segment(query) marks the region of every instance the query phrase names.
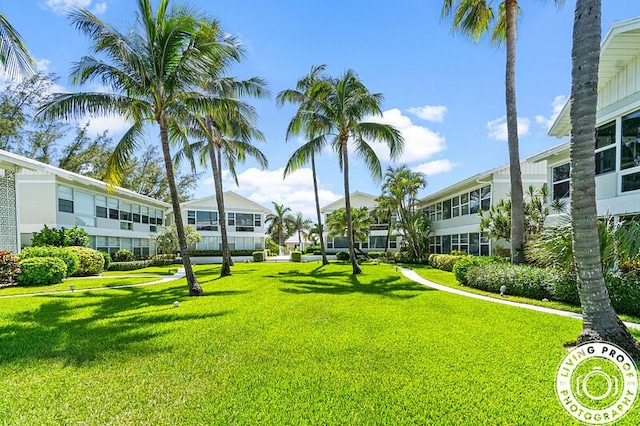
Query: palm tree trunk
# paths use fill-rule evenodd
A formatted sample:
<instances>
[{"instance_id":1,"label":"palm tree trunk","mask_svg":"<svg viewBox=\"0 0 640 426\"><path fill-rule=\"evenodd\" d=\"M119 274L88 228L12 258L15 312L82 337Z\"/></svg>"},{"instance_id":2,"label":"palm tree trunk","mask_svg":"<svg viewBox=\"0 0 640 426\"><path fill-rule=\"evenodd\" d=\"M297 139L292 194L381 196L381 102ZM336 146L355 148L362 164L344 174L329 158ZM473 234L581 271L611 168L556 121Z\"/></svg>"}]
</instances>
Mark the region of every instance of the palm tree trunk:
<instances>
[{"instance_id":1,"label":"palm tree trunk","mask_svg":"<svg viewBox=\"0 0 640 426\"><path fill-rule=\"evenodd\" d=\"M506 77L505 81L508 143L510 167L511 199L512 210L511 229L511 252L512 262L517 264L523 262L524 228L523 190L520 163L518 132L516 98L515 68L516 60L516 41L517 33L516 28L517 0L505 0L506 12L506 44L507 48L506 57Z\"/></svg>"},{"instance_id":2,"label":"palm tree trunk","mask_svg":"<svg viewBox=\"0 0 640 426\"><path fill-rule=\"evenodd\" d=\"M322 265L328 265L329 263L326 254L323 232L322 218L320 208L318 190L317 179L315 163L315 156L313 153L311 156L311 163L313 180L314 188L314 192L318 225L318 229L321 249L322 259Z\"/></svg>"},{"instance_id":3,"label":"palm tree trunk","mask_svg":"<svg viewBox=\"0 0 640 426\"><path fill-rule=\"evenodd\" d=\"M344 140L341 147L343 160L343 173L344 179L345 201L347 229L348 243L350 258L352 266L353 274L360 274L362 271L357 261L354 245L353 231L353 227L351 215L349 180L348 153L346 140Z\"/></svg>"},{"instance_id":4,"label":"palm tree trunk","mask_svg":"<svg viewBox=\"0 0 640 426\"><path fill-rule=\"evenodd\" d=\"M169 144L168 134L166 125L162 120L158 120L160 131L161 142L168 184L169 186L176 228L178 236L178 241L189 290L189 296L202 296L204 293L196 278L191 265L181 212L180 205L175 179Z\"/></svg>"},{"instance_id":5,"label":"palm tree trunk","mask_svg":"<svg viewBox=\"0 0 640 426\"><path fill-rule=\"evenodd\" d=\"M387 222L388 228L386 238L385 249L384 251L385 255L385 259L388 252L390 242L391 232L391 218L392 218L391 214L391 210L387 210Z\"/></svg>"},{"instance_id":6,"label":"palm tree trunk","mask_svg":"<svg viewBox=\"0 0 640 426\"><path fill-rule=\"evenodd\" d=\"M640 359L640 346L617 316L612 306L604 281L598 243L597 216L595 193L595 174L594 165L595 131L597 100L597 82L600 50L601 0L578 0L576 4L573 35L572 64L572 91L571 114L572 131L571 140L571 213L573 221L573 247L578 273L578 289L583 312L583 329L578 338L579 343L596 340L608 341L621 347L637 360Z\"/></svg>"},{"instance_id":7,"label":"palm tree trunk","mask_svg":"<svg viewBox=\"0 0 640 426\"><path fill-rule=\"evenodd\" d=\"M231 275L230 262L230 255L228 243L226 215L225 211L222 178L220 164L216 155L216 150L218 150L215 144L211 144L209 149L210 159L213 174L216 199L217 204L221 237L222 259L222 263L220 277L229 276Z\"/></svg>"}]
</instances>

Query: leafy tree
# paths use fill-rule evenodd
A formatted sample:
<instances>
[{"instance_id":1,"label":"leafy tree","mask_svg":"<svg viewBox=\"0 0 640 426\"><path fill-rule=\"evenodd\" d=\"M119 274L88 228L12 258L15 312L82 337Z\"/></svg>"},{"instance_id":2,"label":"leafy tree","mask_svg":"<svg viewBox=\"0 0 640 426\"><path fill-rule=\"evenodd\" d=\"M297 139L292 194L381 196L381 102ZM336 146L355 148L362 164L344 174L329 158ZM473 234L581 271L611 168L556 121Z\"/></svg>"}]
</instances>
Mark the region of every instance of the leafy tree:
<instances>
[{"instance_id":1,"label":"leafy tree","mask_svg":"<svg viewBox=\"0 0 640 426\"><path fill-rule=\"evenodd\" d=\"M4 72L13 78L15 77L31 75L34 71L34 62L22 40L20 35L8 21L3 14L0 13L0 72Z\"/></svg>"},{"instance_id":2,"label":"leafy tree","mask_svg":"<svg viewBox=\"0 0 640 426\"><path fill-rule=\"evenodd\" d=\"M32 242L32 246L50 246L61 247L74 246L87 247L90 241L88 233L82 228L79 228L76 224L71 228L60 227L60 229L50 228L45 224L41 231L33 233Z\"/></svg>"},{"instance_id":3,"label":"leafy tree","mask_svg":"<svg viewBox=\"0 0 640 426\"><path fill-rule=\"evenodd\" d=\"M160 0L154 13L150 0L137 0L136 26L121 32L102 21L86 9L77 9L68 14L73 24L92 40L92 50L98 56L84 56L72 69L73 84L84 84L96 80L109 87L111 93L97 93L87 92L56 94L51 102L44 105L41 110L44 117L77 118L94 114L122 116L133 123L117 144L108 163L106 181L117 185L122 179L126 166L143 135L144 126L150 124L157 125L173 210L190 295L202 295L203 291L193 272L188 252L170 145L180 133L177 129L193 116L214 114L220 104L218 99L200 90L203 77L218 66L221 57L234 52L218 22L190 7L178 5L169 10L169 0Z\"/></svg>"},{"instance_id":4,"label":"leafy tree","mask_svg":"<svg viewBox=\"0 0 640 426\"><path fill-rule=\"evenodd\" d=\"M312 156L322 151L326 146L330 146L339 158L339 163L343 174L347 227L351 229L352 225L349 180L349 144L364 162L373 177L378 180L382 174L380 162L369 142L376 141L385 143L389 147L391 159L395 159L402 153L404 141L399 131L393 126L364 120L365 118L381 114L380 104L383 98L382 94L370 92L352 69L336 79L323 76L313 83L309 89L304 92L309 94L304 102L305 107L298 110L289 124L291 135L302 131L314 137L295 151L290 158L290 162L297 165L306 164ZM347 232L348 242L353 274L358 274L362 272L355 255L355 248L352 236L354 232Z\"/></svg>"},{"instance_id":5,"label":"leafy tree","mask_svg":"<svg viewBox=\"0 0 640 426\"><path fill-rule=\"evenodd\" d=\"M517 17L520 12L519 0L503 0L495 4L490 0L443 0L442 17L453 16L452 28L478 42L486 33L491 32L491 42L496 43L506 43L506 63L505 92L510 173L512 215L511 228L511 247L512 261L519 264L523 259L523 250L525 239L525 224L524 199L520 163L517 116L515 70L516 58ZM565 0L554 0L557 5L563 4Z\"/></svg>"},{"instance_id":6,"label":"leafy tree","mask_svg":"<svg viewBox=\"0 0 640 426\"><path fill-rule=\"evenodd\" d=\"M577 268L578 290L583 312L583 328L578 338L579 343L597 340L611 342L621 347L637 360L640 360L640 345L618 317L613 307L604 282L601 259L598 251L593 249L593 242L598 240L594 161L598 76L601 30L601 0L577 0L574 19L572 58L571 116L571 165L570 186L571 214L573 221L573 250Z\"/></svg>"},{"instance_id":7,"label":"leafy tree","mask_svg":"<svg viewBox=\"0 0 640 426\"><path fill-rule=\"evenodd\" d=\"M291 223L291 230L298 235L298 239L299 243L298 246L301 251L304 251L304 245L303 236L306 237L309 229L312 224L311 220L304 217L300 211L293 217L293 221Z\"/></svg>"},{"instance_id":8,"label":"leafy tree","mask_svg":"<svg viewBox=\"0 0 640 426\"><path fill-rule=\"evenodd\" d=\"M277 103L282 104L288 102L299 105L299 110L308 109L313 102L313 90L314 86L320 79L324 78L321 74L326 69L325 65L312 66L310 73L298 81L295 89L288 89L279 93L277 97ZM317 178L317 173L315 163L315 153L312 149L308 155L311 165L318 230L317 234L319 238L323 265L329 265L326 253L323 231L322 219L319 200ZM293 156L289 159L283 173L285 177L302 167L307 162L306 159L307 154L298 154L297 150ZM313 132L313 128L310 124L304 129L299 127L300 123L295 123L293 119L287 130L287 141L292 136L304 132L306 137L312 141L316 136ZM310 149L303 147L303 151Z\"/></svg>"},{"instance_id":9,"label":"leafy tree","mask_svg":"<svg viewBox=\"0 0 640 426\"><path fill-rule=\"evenodd\" d=\"M164 254L175 254L180 250L180 246L178 238L177 230L175 225L174 225L164 227L162 231L153 237L160 252ZM192 226L185 226L185 233L188 246L194 245L202 240L201 236Z\"/></svg>"},{"instance_id":10,"label":"leafy tree","mask_svg":"<svg viewBox=\"0 0 640 426\"><path fill-rule=\"evenodd\" d=\"M374 222L373 216L367 207L351 208L351 226L349 226L348 219L346 212L346 208L341 208L331 213L327 219L327 228L329 237L335 237L335 236L351 238L354 241L367 242L370 234L370 227ZM351 229L351 235L348 234Z\"/></svg>"},{"instance_id":11,"label":"leafy tree","mask_svg":"<svg viewBox=\"0 0 640 426\"><path fill-rule=\"evenodd\" d=\"M265 221L268 225L267 232L270 235L272 239L277 241L280 247L284 246L284 241L293 234L292 225L294 218L289 213L291 209L275 202L272 202L275 213L271 213L266 216Z\"/></svg>"}]
</instances>

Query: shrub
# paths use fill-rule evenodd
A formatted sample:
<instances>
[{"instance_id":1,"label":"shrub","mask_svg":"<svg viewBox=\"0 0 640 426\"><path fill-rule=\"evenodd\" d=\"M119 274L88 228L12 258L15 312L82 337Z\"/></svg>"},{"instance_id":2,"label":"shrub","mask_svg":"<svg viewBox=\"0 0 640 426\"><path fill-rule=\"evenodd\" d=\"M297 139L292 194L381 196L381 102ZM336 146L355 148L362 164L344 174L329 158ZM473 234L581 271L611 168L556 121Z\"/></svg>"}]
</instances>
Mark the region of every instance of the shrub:
<instances>
[{"instance_id":1,"label":"shrub","mask_svg":"<svg viewBox=\"0 0 640 426\"><path fill-rule=\"evenodd\" d=\"M150 257L152 266L165 266L173 264L173 263L176 258L175 259L175 254L158 254Z\"/></svg>"},{"instance_id":2,"label":"shrub","mask_svg":"<svg viewBox=\"0 0 640 426\"><path fill-rule=\"evenodd\" d=\"M350 260L350 256L348 252L343 251L336 253L336 259L342 261L346 261Z\"/></svg>"},{"instance_id":3,"label":"shrub","mask_svg":"<svg viewBox=\"0 0 640 426\"><path fill-rule=\"evenodd\" d=\"M384 252L374 251L372 251L367 253L370 258L374 259L378 259L384 257Z\"/></svg>"},{"instance_id":4,"label":"shrub","mask_svg":"<svg viewBox=\"0 0 640 426\"><path fill-rule=\"evenodd\" d=\"M301 262L302 258L302 252L300 251L292 251L291 254L291 258L292 262Z\"/></svg>"},{"instance_id":5,"label":"shrub","mask_svg":"<svg viewBox=\"0 0 640 426\"><path fill-rule=\"evenodd\" d=\"M521 296L539 300L544 298L555 299L555 289L561 281L566 280L566 275L559 271L551 268L541 268L529 265L514 265L507 263L496 262L476 265L468 268L466 276L469 286L499 294L501 285L506 285L506 295Z\"/></svg>"},{"instance_id":6,"label":"shrub","mask_svg":"<svg viewBox=\"0 0 640 426\"><path fill-rule=\"evenodd\" d=\"M109 267L112 262L112 259L109 253L101 251L100 253L101 253L104 259L104 263L103 270L109 270Z\"/></svg>"},{"instance_id":7,"label":"shrub","mask_svg":"<svg viewBox=\"0 0 640 426\"><path fill-rule=\"evenodd\" d=\"M136 260L136 258L134 254L130 251L125 249L120 249L113 254L112 258L113 262L131 262Z\"/></svg>"},{"instance_id":8,"label":"shrub","mask_svg":"<svg viewBox=\"0 0 640 426\"><path fill-rule=\"evenodd\" d=\"M53 246L57 247L78 246L86 247L89 243L89 237L86 231L76 225L68 229L63 227L59 229L54 228L50 228L45 224L42 230L33 234L32 243L33 246Z\"/></svg>"},{"instance_id":9,"label":"shrub","mask_svg":"<svg viewBox=\"0 0 640 426\"><path fill-rule=\"evenodd\" d=\"M256 262L263 262L264 260L264 251L254 251L253 254L253 261Z\"/></svg>"},{"instance_id":10,"label":"shrub","mask_svg":"<svg viewBox=\"0 0 640 426\"><path fill-rule=\"evenodd\" d=\"M74 227L68 229L62 228L61 229L63 236L63 246L76 246L87 247L90 241L89 237L86 231L82 228L80 228L76 225L72 226Z\"/></svg>"},{"instance_id":11,"label":"shrub","mask_svg":"<svg viewBox=\"0 0 640 426\"><path fill-rule=\"evenodd\" d=\"M68 276L72 276L80 268L80 260L78 255L67 247L40 246L36 247L27 247L20 252L19 257L22 259L37 257L53 257L60 258L66 265L65 278Z\"/></svg>"},{"instance_id":12,"label":"shrub","mask_svg":"<svg viewBox=\"0 0 640 426\"><path fill-rule=\"evenodd\" d=\"M67 249L74 251L78 256L80 260L80 266L73 276L77 276L98 275L103 269L105 260L103 256L99 251L86 247L72 246Z\"/></svg>"},{"instance_id":13,"label":"shrub","mask_svg":"<svg viewBox=\"0 0 640 426\"><path fill-rule=\"evenodd\" d=\"M495 256L466 256L454 264L453 271L455 275L458 282L463 285L467 285L467 281L466 274L469 268L476 265L498 262L509 262L509 259Z\"/></svg>"},{"instance_id":14,"label":"shrub","mask_svg":"<svg viewBox=\"0 0 640 426\"><path fill-rule=\"evenodd\" d=\"M222 250L189 250L189 254L191 257L210 256L222 256ZM252 256L254 250L230 250L231 256Z\"/></svg>"},{"instance_id":15,"label":"shrub","mask_svg":"<svg viewBox=\"0 0 640 426\"><path fill-rule=\"evenodd\" d=\"M20 273L20 268L18 260L12 252L8 251L0 251L0 284L7 285L15 285L17 282L17 277Z\"/></svg>"},{"instance_id":16,"label":"shrub","mask_svg":"<svg viewBox=\"0 0 640 426\"><path fill-rule=\"evenodd\" d=\"M19 284L24 286L33 285L48 285L58 283L62 281L66 275L67 271L67 266L63 260L57 257L31 257L25 259L20 262L21 273L18 277Z\"/></svg>"},{"instance_id":17,"label":"shrub","mask_svg":"<svg viewBox=\"0 0 640 426\"><path fill-rule=\"evenodd\" d=\"M305 247L305 251L304 249L305 254L311 254L315 251L315 247L311 246Z\"/></svg>"},{"instance_id":18,"label":"shrub","mask_svg":"<svg viewBox=\"0 0 640 426\"><path fill-rule=\"evenodd\" d=\"M445 254L431 254L429 257L429 263L432 267L450 272L453 271L454 265L459 261L466 258L468 256Z\"/></svg>"},{"instance_id":19,"label":"shrub","mask_svg":"<svg viewBox=\"0 0 640 426\"><path fill-rule=\"evenodd\" d=\"M153 261L149 259L147 260L142 260L123 262L112 262L109 267L109 271L127 271L140 269L152 266Z\"/></svg>"},{"instance_id":20,"label":"shrub","mask_svg":"<svg viewBox=\"0 0 640 426\"><path fill-rule=\"evenodd\" d=\"M510 255L511 252L509 248L505 248L500 246L494 246L492 250L493 254L498 257L503 257L510 258L511 254Z\"/></svg>"},{"instance_id":21,"label":"shrub","mask_svg":"<svg viewBox=\"0 0 640 426\"><path fill-rule=\"evenodd\" d=\"M610 273L605 276L606 285L608 289L612 304L617 313L624 313L637 316L640 316L640 273L636 272L631 272L626 274L618 275Z\"/></svg>"},{"instance_id":22,"label":"shrub","mask_svg":"<svg viewBox=\"0 0 640 426\"><path fill-rule=\"evenodd\" d=\"M322 251L320 250L313 250L313 255L322 255Z\"/></svg>"},{"instance_id":23,"label":"shrub","mask_svg":"<svg viewBox=\"0 0 640 426\"><path fill-rule=\"evenodd\" d=\"M449 254L453 256L466 256L468 253L464 251L454 250L452 250Z\"/></svg>"}]
</instances>

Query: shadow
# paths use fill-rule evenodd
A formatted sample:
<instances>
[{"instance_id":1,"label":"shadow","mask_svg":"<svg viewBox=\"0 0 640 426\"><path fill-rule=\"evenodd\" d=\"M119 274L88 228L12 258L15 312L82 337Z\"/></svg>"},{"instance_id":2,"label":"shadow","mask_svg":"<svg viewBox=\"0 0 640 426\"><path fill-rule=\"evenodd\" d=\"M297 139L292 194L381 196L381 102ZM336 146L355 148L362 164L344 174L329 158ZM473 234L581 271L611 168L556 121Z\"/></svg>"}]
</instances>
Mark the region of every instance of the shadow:
<instances>
[{"instance_id":1,"label":"shadow","mask_svg":"<svg viewBox=\"0 0 640 426\"><path fill-rule=\"evenodd\" d=\"M115 352L124 352L132 356L143 356L172 350L173 346L158 339L171 331L168 326L185 321L218 318L231 312L223 311L199 314L173 308L173 303L176 299L185 300L183 287L179 286L155 290L136 288L127 288L106 292L90 292L50 296L35 296L47 299L35 309L5 316L7 325L0 326L0 363L8 363L18 360L33 359L42 360L53 359L62 360L65 365L82 365ZM226 295L231 292L215 292L208 297Z\"/></svg>"}]
</instances>

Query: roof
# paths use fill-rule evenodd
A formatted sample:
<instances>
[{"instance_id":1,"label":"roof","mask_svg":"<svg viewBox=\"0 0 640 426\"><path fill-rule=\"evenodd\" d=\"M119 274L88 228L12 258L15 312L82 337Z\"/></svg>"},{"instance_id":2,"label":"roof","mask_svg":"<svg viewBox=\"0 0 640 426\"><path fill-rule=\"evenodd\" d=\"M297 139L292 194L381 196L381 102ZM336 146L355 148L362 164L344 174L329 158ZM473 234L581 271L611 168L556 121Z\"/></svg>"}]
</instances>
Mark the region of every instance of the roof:
<instances>
[{"instance_id":1,"label":"roof","mask_svg":"<svg viewBox=\"0 0 640 426\"><path fill-rule=\"evenodd\" d=\"M427 195L420 200L420 202L424 202L431 199L437 199L443 196L452 192L456 192L463 189L467 187L471 184L483 183L484 179L490 178L495 173L502 171L509 168L509 164L502 165L490 170L479 173L468 178L464 180L460 181L441 190L432 194Z\"/></svg>"},{"instance_id":2,"label":"roof","mask_svg":"<svg viewBox=\"0 0 640 426\"><path fill-rule=\"evenodd\" d=\"M322 207L321 206L321 211L330 210L344 207L345 199L344 196L340 198ZM365 198L369 198L374 201L378 196L358 191L350 193L350 198L360 196Z\"/></svg>"},{"instance_id":3,"label":"roof","mask_svg":"<svg viewBox=\"0 0 640 426\"><path fill-rule=\"evenodd\" d=\"M254 209L267 213L271 213L271 210L266 207L232 191L226 191L222 194L226 200L229 196L239 198L243 202L250 206ZM215 204L216 203L215 194L212 195L191 200L181 203L181 206L186 206L204 204L211 201Z\"/></svg>"},{"instance_id":4,"label":"roof","mask_svg":"<svg viewBox=\"0 0 640 426\"><path fill-rule=\"evenodd\" d=\"M554 146L530 157L529 156L529 160L533 162L538 162L543 161L549 158L554 156L566 152L564 151L569 151L570 147L570 142L564 142L564 143Z\"/></svg>"},{"instance_id":5,"label":"roof","mask_svg":"<svg viewBox=\"0 0 640 426\"><path fill-rule=\"evenodd\" d=\"M600 89L610 82L610 80L636 56L640 53L640 16L632 19L614 22L601 45L600 61L598 72L598 88ZM569 135L571 130L570 115L570 98L565 104L561 112L547 132L550 136L563 137Z\"/></svg>"},{"instance_id":6,"label":"roof","mask_svg":"<svg viewBox=\"0 0 640 426\"><path fill-rule=\"evenodd\" d=\"M78 173L72 172L44 163L13 153L0 149L0 165L4 162L12 164L18 167L52 174L68 181L74 182L90 186L98 187L106 192L111 191L117 194L123 195L167 208L171 206L170 204L138 193L131 190L116 186L109 185L104 182Z\"/></svg>"}]
</instances>

